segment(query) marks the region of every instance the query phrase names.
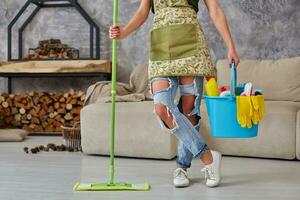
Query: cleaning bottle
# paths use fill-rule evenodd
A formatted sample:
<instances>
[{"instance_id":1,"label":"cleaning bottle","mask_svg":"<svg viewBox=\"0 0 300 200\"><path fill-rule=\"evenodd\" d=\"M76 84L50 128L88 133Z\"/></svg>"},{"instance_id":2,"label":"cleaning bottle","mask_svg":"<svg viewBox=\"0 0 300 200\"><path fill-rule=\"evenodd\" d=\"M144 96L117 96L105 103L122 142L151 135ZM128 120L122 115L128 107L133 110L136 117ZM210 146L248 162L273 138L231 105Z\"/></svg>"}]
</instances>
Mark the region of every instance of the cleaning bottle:
<instances>
[{"instance_id":1,"label":"cleaning bottle","mask_svg":"<svg viewBox=\"0 0 300 200\"><path fill-rule=\"evenodd\" d=\"M210 78L208 82L205 85L205 89L207 96L219 96L219 91L217 82L215 78Z\"/></svg>"}]
</instances>

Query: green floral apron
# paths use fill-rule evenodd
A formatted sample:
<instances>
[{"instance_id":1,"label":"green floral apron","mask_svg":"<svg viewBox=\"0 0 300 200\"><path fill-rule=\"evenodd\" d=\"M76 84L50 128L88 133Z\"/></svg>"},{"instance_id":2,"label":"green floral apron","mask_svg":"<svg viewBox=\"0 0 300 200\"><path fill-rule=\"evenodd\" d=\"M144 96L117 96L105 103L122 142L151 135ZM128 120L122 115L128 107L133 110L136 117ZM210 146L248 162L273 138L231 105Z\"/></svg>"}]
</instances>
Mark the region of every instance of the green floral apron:
<instances>
[{"instance_id":1,"label":"green floral apron","mask_svg":"<svg viewBox=\"0 0 300 200\"><path fill-rule=\"evenodd\" d=\"M203 31L197 19L197 12L189 5L187 0L154 0L154 5L155 13L151 33L151 44L149 56L148 78L151 79L155 77L170 76L206 76L215 77L216 72L212 64L211 58L207 43L205 39Z\"/></svg>"}]
</instances>

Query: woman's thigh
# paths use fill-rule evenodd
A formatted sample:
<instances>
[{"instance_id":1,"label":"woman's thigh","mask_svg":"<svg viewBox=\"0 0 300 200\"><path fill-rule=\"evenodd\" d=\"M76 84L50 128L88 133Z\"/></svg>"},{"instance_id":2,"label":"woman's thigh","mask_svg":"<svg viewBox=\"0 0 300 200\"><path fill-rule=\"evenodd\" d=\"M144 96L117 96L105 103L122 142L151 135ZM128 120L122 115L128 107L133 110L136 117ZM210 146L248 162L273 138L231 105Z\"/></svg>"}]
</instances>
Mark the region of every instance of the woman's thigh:
<instances>
[{"instance_id":1,"label":"woman's thigh","mask_svg":"<svg viewBox=\"0 0 300 200\"><path fill-rule=\"evenodd\" d=\"M150 80L150 92L151 92L154 103L154 108L153 113L157 114L161 126L170 129L170 128L174 128L175 124L174 118L173 117L173 113L171 116L170 107L172 111L175 108L177 108L174 102L175 97L178 86L178 81L177 77L157 77Z\"/></svg>"},{"instance_id":2,"label":"woman's thigh","mask_svg":"<svg viewBox=\"0 0 300 200\"><path fill-rule=\"evenodd\" d=\"M178 86L178 81L177 77L156 77L150 80L150 91L155 104L158 103L169 104L174 103L174 98L175 100L176 93ZM161 93L160 95L156 95L159 93Z\"/></svg>"}]
</instances>

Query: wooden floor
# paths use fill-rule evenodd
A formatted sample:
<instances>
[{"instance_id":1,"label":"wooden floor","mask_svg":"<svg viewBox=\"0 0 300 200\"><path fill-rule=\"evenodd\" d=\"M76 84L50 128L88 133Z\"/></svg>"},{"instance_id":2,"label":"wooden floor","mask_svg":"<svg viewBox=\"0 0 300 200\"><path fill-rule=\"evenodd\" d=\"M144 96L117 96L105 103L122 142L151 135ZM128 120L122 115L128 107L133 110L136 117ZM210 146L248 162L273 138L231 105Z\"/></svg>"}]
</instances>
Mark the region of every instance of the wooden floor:
<instances>
[{"instance_id":1,"label":"wooden floor","mask_svg":"<svg viewBox=\"0 0 300 200\"><path fill-rule=\"evenodd\" d=\"M222 166L223 174L223 180L221 185L217 188L207 188L204 184L203 174L200 173L201 163L195 160L189 173L192 183L190 187L179 189L173 187L172 182L172 173L175 166L175 161L169 161L138 159L120 158L116 158L116 177L118 181L139 182L146 182L150 183L152 187L150 191L146 192L126 192L122 191L114 192L74 192L72 188L75 182L79 181L106 182L107 178L109 161L108 157L88 156L78 153L57 152L33 154L26 154L22 151L24 146L32 147L39 144L45 144L52 142L58 144L62 144L62 138L57 136L48 137L42 136L31 136L26 142L18 143L0 143L0 200L68 200L117 199L128 200L153 199L157 200L186 199L192 200L197 199L202 200L206 199L239 200L279 199L277 200L300 199L300 161L291 161L229 157L224 157Z\"/></svg>"}]
</instances>

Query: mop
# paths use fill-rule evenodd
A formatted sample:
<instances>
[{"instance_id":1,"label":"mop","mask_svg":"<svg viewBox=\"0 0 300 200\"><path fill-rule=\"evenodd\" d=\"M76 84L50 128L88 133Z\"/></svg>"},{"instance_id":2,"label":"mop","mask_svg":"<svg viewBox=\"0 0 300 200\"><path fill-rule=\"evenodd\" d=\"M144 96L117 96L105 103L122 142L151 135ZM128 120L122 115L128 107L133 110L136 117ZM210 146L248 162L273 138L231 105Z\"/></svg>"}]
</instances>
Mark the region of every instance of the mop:
<instances>
[{"instance_id":1,"label":"mop","mask_svg":"<svg viewBox=\"0 0 300 200\"><path fill-rule=\"evenodd\" d=\"M111 123L111 127L110 150L110 157L109 178L109 182L105 183L100 183L96 182L92 183L83 183L79 182L75 184L76 185L72 188L76 191L105 191L122 190L145 191L150 189L150 185L146 183L129 183L121 182L115 183L114 180L114 149L115 137L114 139L115 133L115 106L116 84L116 75L117 53L117 40L113 38L112 43L112 87L111 91L112 97L112 110L111 117L112 115ZM113 24L117 24L118 20L118 0L114 0L113 19Z\"/></svg>"}]
</instances>

